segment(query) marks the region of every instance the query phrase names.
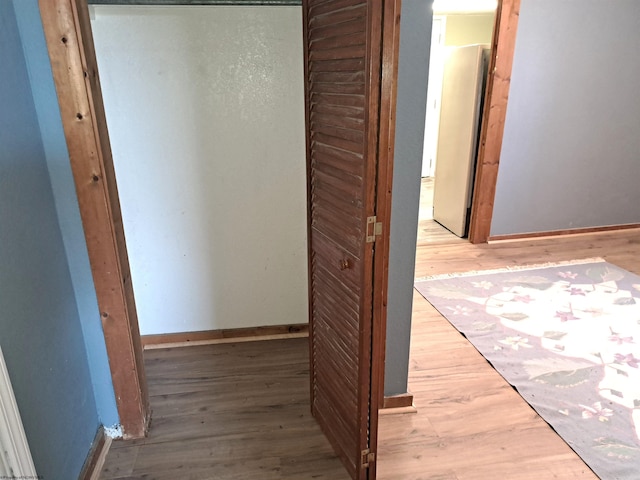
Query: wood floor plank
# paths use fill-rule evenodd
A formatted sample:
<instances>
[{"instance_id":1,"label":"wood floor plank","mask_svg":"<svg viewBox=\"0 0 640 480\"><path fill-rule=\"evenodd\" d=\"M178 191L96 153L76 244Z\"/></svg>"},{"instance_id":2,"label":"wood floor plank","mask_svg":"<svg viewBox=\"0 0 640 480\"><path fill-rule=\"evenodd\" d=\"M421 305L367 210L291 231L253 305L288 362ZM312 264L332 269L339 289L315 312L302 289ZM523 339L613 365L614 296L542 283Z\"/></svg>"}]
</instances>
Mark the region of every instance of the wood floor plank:
<instances>
[{"instance_id":1,"label":"wood floor plank","mask_svg":"<svg viewBox=\"0 0 640 480\"><path fill-rule=\"evenodd\" d=\"M434 177L425 177L421 179L420 202L420 215L417 236L417 245L428 245L432 246L436 245L456 243L464 243L466 240L459 238L454 234L433 219L433 207L434 181Z\"/></svg>"},{"instance_id":2,"label":"wood floor plank","mask_svg":"<svg viewBox=\"0 0 640 480\"><path fill-rule=\"evenodd\" d=\"M101 478L120 479L150 478L237 479L319 478L347 478L346 473L310 413L309 390L308 339L303 339L261 341L250 344L230 344L199 346L149 351L145 352L153 418L148 438L124 442L116 442L107 459ZM132 465L126 462L135 454Z\"/></svg>"},{"instance_id":3,"label":"wood floor plank","mask_svg":"<svg viewBox=\"0 0 640 480\"><path fill-rule=\"evenodd\" d=\"M108 454L108 462L104 464L100 479L101 478L107 480L130 477L132 473L139 449L140 448L132 444L129 448L111 449Z\"/></svg>"},{"instance_id":4,"label":"wood floor plank","mask_svg":"<svg viewBox=\"0 0 640 480\"><path fill-rule=\"evenodd\" d=\"M154 350L145 353L153 417L149 438L140 441L114 442L102 472L102 479L183 479L349 479L309 413L308 346L306 338ZM597 478L560 437L531 408L459 332L416 292L414 296L409 386L418 413L380 416L378 478L382 480L482 480L505 477L510 480L569 479L593 480ZM415 273L420 276L597 257L601 257L632 272L640 273L640 230L621 231L476 245L456 241L435 246L419 245Z\"/></svg>"}]
</instances>

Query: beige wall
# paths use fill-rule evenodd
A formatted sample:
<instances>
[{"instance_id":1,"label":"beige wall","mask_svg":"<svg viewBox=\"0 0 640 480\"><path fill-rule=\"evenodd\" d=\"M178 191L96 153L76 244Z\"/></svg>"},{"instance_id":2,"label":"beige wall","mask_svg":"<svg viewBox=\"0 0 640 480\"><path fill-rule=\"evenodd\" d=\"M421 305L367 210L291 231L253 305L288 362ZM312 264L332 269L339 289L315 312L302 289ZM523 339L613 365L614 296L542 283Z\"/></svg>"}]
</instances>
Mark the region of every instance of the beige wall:
<instances>
[{"instance_id":1,"label":"beige wall","mask_svg":"<svg viewBox=\"0 0 640 480\"><path fill-rule=\"evenodd\" d=\"M494 22L494 13L481 14L455 14L446 16L445 46L457 46L475 44L491 44Z\"/></svg>"}]
</instances>

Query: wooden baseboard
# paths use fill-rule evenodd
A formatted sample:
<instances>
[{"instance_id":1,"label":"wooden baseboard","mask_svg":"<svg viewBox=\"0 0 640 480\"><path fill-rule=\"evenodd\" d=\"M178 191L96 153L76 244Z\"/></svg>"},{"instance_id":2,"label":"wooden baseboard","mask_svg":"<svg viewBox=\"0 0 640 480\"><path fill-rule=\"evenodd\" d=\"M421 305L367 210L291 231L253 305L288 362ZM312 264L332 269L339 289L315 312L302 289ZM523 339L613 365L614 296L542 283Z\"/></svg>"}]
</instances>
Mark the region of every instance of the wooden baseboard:
<instances>
[{"instance_id":1,"label":"wooden baseboard","mask_svg":"<svg viewBox=\"0 0 640 480\"><path fill-rule=\"evenodd\" d=\"M413 407L413 394L409 393L402 394L391 396L386 396L384 397L382 409L393 409L402 408Z\"/></svg>"},{"instance_id":2,"label":"wooden baseboard","mask_svg":"<svg viewBox=\"0 0 640 480\"><path fill-rule=\"evenodd\" d=\"M378 413L381 416L398 415L415 414L419 412L415 406L410 406L408 407L388 408L384 409L380 409Z\"/></svg>"},{"instance_id":3,"label":"wooden baseboard","mask_svg":"<svg viewBox=\"0 0 640 480\"><path fill-rule=\"evenodd\" d=\"M80 474L77 480L98 480L108 452L111 444L112 439L105 435L103 426L100 426L97 432Z\"/></svg>"},{"instance_id":4,"label":"wooden baseboard","mask_svg":"<svg viewBox=\"0 0 640 480\"><path fill-rule=\"evenodd\" d=\"M186 332L141 336L142 345L144 349L164 348L181 346L253 341L286 338L298 338L308 336L309 329L307 324L293 324L289 325L266 326L232 329L213 330L192 332Z\"/></svg>"},{"instance_id":5,"label":"wooden baseboard","mask_svg":"<svg viewBox=\"0 0 640 480\"><path fill-rule=\"evenodd\" d=\"M608 232L618 230L636 229L640 228L640 224L625 224L621 225L617 225L597 227L582 228L562 230L516 234L498 235L489 237L489 242L516 240L521 240L544 237L570 235L585 234L603 232Z\"/></svg>"}]
</instances>

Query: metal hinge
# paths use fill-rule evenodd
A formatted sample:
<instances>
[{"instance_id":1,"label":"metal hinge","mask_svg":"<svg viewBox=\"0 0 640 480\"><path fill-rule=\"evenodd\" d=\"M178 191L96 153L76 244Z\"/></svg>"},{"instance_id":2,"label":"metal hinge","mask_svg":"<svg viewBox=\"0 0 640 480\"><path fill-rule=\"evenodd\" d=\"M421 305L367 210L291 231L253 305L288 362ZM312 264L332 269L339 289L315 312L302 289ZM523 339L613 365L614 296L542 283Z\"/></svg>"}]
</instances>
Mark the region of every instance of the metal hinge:
<instances>
[{"instance_id":1,"label":"metal hinge","mask_svg":"<svg viewBox=\"0 0 640 480\"><path fill-rule=\"evenodd\" d=\"M361 466L364 468L369 467L371 463L375 462L375 453L370 452L370 449L366 449L361 451Z\"/></svg>"},{"instance_id":2,"label":"metal hinge","mask_svg":"<svg viewBox=\"0 0 640 480\"><path fill-rule=\"evenodd\" d=\"M375 242L377 236L382 235L382 223L376 221L378 217L374 216L369 216L371 217L367 217L366 232L366 242L369 243Z\"/></svg>"}]
</instances>

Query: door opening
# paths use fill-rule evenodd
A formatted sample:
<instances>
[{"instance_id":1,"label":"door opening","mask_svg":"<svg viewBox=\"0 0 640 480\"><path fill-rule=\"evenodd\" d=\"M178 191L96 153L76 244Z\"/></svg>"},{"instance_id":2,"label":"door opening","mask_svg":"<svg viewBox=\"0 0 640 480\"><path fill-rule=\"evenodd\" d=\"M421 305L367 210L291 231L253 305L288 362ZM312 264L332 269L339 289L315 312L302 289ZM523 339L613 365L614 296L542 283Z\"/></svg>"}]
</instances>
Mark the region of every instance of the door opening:
<instances>
[{"instance_id":1,"label":"door opening","mask_svg":"<svg viewBox=\"0 0 640 480\"><path fill-rule=\"evenodd\" d=\"M97 73L88 13L85 0L39 0L40 8L67 140L103 324L121 422L129 438L144 436L149 418L149 409L134 300L120 214L119 203ZM477 243L488 240L508 91L519 5L519 0L501 0L498 10L498 17L489 77L487 104L488 112L483 121L480 146L480 157L472 213L470 240ZM384 274L385 259L384 255L375 258L379 277L374 306L379 304L381 313L384 308ZM384 63L390 58L384 57L382 62L389 68L382 71L383 85L394 85L393 63ZM393 32L397 18L384 15L384 39L390 39L387 28ZM393 105L393 94L384 88L381 104ZM379 185L379 199L391 194L389 185ZM379 150L392 152L392 142L383 145L381 137ZM389 107L388 124L381 122L387 128L392 127L394 115ZM384 251L384 242L375 248ZM385 344L379 340L373 344ZM382 314L378 321L384 321Z\"/></svg>"},{"instance_id":2,"label":"door opening","mask_svg":"<svg viewBox=\"0 0 640 480\"><path fill-rule=\"evenodd\" d=\"M495 5L487 4L483 10L461 12L455 8L455 3L440 1L435 4L432 30L427 97L420 210L418 236L418 243L438 244L457 241L457 237L466 239L469 220L482 109L485 91L491 40L495 25Z\"/></svg>"},{"instance_id":3,"label":"door opening","mask_svg":"<svg viewBox=\"0 0 640 480\"><path fill-rule=\"evenodd\" d=\"M518 18L520 7L520 0L497 0L490 44L491 52L488 64L484 102L480 119L478 144L469 216L468 239L471 243L483 243L489 240L494 199L506 113ZM439 243L459 240L431 220L433 181L429 178L425 178L425 187L421 201L420 224L418 234L418 245L428 245L431 241ZM435 12L454 12L459 15L469 12L469 4L456 0L435 0L434 5ZM432 145L424 151L430 154L436 147ZM478 3L474 3L472 8L476 8L476 16Z\"/></svg>"},{"instance_id":4,"label":"door opening","mask_svg":"<svg viewBox=\"0 0 640 480\"><path fill-rule=\"evenodd\" d=\"M362 209L360 231L362 238L354 240L348 232L337 230L330 219L321 239L316 242L316 253L311 260L327 275L353 275L354 259L348 258L341 240L352 243L368 263L360 283L353 286L362 295L355 328L364 360L357 363L358 378L368 385L358 384L355 400L360 404L355 432L362 451L346 446L354 477L375 479L375 456L378 406L382 395L390 203L399 17L399 0L328 3L303 2L307 20L305 37L316 47L313 53L305 52L307 67L307 125L325 129L312 134L307 130L308 150L327 147L332 153L325 151L314 157L309 166L316 169L315 179L333 193L328 203L318 207L315 226L326 220L321 208L332 210L335 206L332 199L341 191L333 170L338 162L348 169L356 167L341 156L346 142L350 142L364 172L357 194L347 204ZM99 81L88 8L85 0L40 0L40 8L70 156L103 325L118 408L125 438L138 438L145 435L150 416L140 337L115 175ZM336 88L353 90L353 99L363 105L340 104L342 91L334 92ZM341 241L336 244L338 259L331 255L323 241L334 236ZM327 377L330 364L315 366L315 373ZM345 17L357 30L344 32ZM365 239L369 236L376 237L375 252ZM318 185L312 178L309 182L316 194ZM319 205L317 196L311 198L310 204ZM327 260L326 266L319 259L323 254Z\"/></svg>"}]
</instances>

